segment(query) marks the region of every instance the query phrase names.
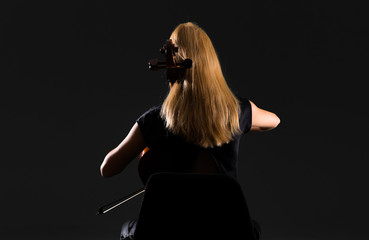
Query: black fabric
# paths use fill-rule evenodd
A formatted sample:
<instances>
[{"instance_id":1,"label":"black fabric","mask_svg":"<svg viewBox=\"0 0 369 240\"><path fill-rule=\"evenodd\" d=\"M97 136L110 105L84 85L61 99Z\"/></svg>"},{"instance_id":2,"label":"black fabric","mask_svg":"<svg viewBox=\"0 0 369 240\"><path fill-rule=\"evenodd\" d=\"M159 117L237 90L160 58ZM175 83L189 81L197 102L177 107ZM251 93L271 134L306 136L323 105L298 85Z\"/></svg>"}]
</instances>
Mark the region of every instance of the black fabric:
<instances>
[{"instance_id":1,"label":"black fabric","mask_svg":"<svg viewBox=\"0 0 369 240\"><path fill-rule=\"evenodd\" d=\"M159 173L167 172L179 174L191 172L194 162L200 151L206 151L214 161L218 168L218 172L237 180L237 173L239 145L241 136L250 131L252 115L250 102L247 99L239 98L240 102L241 112L239 116L239 121L242 134L235 136L233 141L218 147L204 149L204 148L186 142L180 137L172 134L165 128L165 124L160 115L161 106L157 106L150 109L138 118L137 122L143 135L146 144L150 149L149 153L162 155L155 157L155 161L145 161L142 158L139 163L139 172L141 179L146 186L149 179ZM245 206L240 208L245 209L244 219L250 219L240 224L234 217L240 214L241 210L234 208L233 211L233 219L223 219L223 224L217 224L219 229L229 229L229 235L236 233L232 230L236 226L231 226L229 222L234 222L238 228L245 230L245 227L249 229L248 232L252 232L255 238L251 239L259 239L260 235L260 226L255 220L251 220L248 211L246 203ZM160 236L170 234L170 219L166 219L160 216L160 212L152 212L148 215L155 217L149 222L156 221L156 228L151 229L149 235L159 239L167 239ZM139 221L135 219L125 222L122 227L120 236L121 240L134 239L137 225ZM193 228L198 222L198 216L193 215L193 219L187 219L188 221L181 220L181 222L187 230L186 234L191 233L196 234ZM178 203L173 210L179 209L183 212L178 213L178 216L183 216L185 212L181 208L187 203ZM205 215L211 216L215 214L219 214L222 208L213 208L214 212L209 212ZM236 206L232 203L228 202L225 212L229 209ZM225 201L228 200L224 195L219 197ZM156 205L157 200L153 200L150 204ZM191 197L196 199L196 193ZM213 233L217 233L217 228L215 228ZM146 188L145 197L149 189ZM142 207L139 219L141 219ZM150 209L156 210L155 206ZM228 236L223 239L229 239ZM171 190L166 192L172 192ZM145 204L145 198L143 204Z\"/></svg>"},{"instance_id":2,"label":"black fabric","mask_svg":"<svg viewBox=\"0 0 369 240\"><path fill-rule=\"evenodd\" d=\"M250 218L249 210L240 185L234 178L219 174L191 174L169 173L158 173L151 176L147 185L138 220L132 220L125 223L122 228L121 235L121 239L160 239L164 240L168 239L241 239L256 240L260 238L260 227L258 223Z\"/></svg>"},{"instance_id":3,"label":"black fabric","mask_svg":"<svg viewBox=\"0 0 369 240\"><path fill-rule=\"evenodd\" d=\"M137 224L137 219L132 219L134 220L129 220L125 222L122 226L120 237L120 240L134 240L135 233ZM252 219L251 219L254 232L254 233L256 240L259 240L261 235L261 229L260 225L256 220ZM165 233L165 226L163 223L163 229L162 229ZM191 223L188 224L191 225Z\"/></svg>"},{"instance_id":4,"label":"black fabric","mask_svg":"<svg viewBox=\"0 0 369 240\"><path fill-rule=\"evenodd\" d=\"M155 163L151 162L147 164L139 164L147 166L140 166L139 169L141 179L145 183L150 175L156 172L191 172L194 161L200 150L204 150L208 152L215 162L218 168L219 172L235 178L237 178L237 172L239 145L241 137L251 129L251 104L247 99L239 98L240 100L241 113L239 117L240 128L243 133L234 137L234 140L219 147L210 148L204 149L196 145L185 142L181 137L171 134L165 127L164 121L160 116L160 112L161 106L157 106L150 109L138 118L137 122L144 137L145 142L149 148L155 150L162 155Z\"/></svg>"}]
</instances>

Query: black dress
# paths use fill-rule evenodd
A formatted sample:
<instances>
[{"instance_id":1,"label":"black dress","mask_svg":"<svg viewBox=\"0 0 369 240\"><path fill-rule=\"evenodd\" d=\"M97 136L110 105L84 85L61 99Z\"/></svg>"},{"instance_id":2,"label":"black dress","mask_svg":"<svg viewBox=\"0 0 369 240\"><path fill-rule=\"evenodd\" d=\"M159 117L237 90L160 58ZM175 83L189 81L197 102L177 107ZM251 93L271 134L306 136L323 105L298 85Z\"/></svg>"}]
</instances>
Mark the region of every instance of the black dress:
<instances>
[{"instance_id":1,"label":"black dress","mask_svg":"<svg viewBox=\"0 0 369 240\"><path fill-rule=\"evenodd\" d=\"M151 174L158 172L169 172L190 173L200 152L206 152L211 158L216 166L218 173L225 174L234 178L237 180L238 170L238 161L239 145L241 137L249 131L251 127L252 112L250 103L247 99L239 98L240 101L241 113L239 117L240 128L242 133L234 137L234 140L221 146L212 148L203 148L190 143L185 142L181 137L171 134L165 127L164 121L160 116L160 112L161 106L156 106L151 108L137 119L138 125L143 135L146 144L150 151L154 151L161 154L159 158L155 158L155 161L140 161L139 166L139 173L141 180L145 185ZM135 228L136 220L132 220L123 224L121 235L121 239L133 239L133 236ZM259 225L255 222L256 228L260 230Z\"/></svg>"},{"instance_id":2,"label":"black dress","mask_svg":"<svg viewBox=\"0 0 369 240\"><path fill-rule=\"evenodd\" d=\"M241 137L251 129L251 103L246 99L241 99L240 101L241 113L239 119L242 134L235 136L233 141L218 147L204 149L198 146L186 142L180 137L172 134L165 128L165 124L163 120L160 116L160 112L161 106L153 107L138 118L137 122L143 135L146 145L151 149L161 153L165 156L162 162L157 161L149 166L141 167L145 173L141 172L144 184L150 174L157 172L190 172L197 156L200 151L206 151L211 156L218 168L218 172L233 177L237 180L239 144Z\"/></svg>"}]
</instances>

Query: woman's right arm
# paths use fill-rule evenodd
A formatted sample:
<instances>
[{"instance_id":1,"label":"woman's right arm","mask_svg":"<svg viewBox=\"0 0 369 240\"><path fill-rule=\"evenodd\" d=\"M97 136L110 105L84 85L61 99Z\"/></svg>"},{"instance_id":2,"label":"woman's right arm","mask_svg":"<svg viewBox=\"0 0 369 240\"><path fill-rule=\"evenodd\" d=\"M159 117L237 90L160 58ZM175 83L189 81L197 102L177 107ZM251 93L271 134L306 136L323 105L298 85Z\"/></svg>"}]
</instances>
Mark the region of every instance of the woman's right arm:
<instances>
[{"instance_id":1,"label":"woman's right arm","mask_svg":"<svg viewBox=\"0 0 369 240\"><path fill-rule=\"evenodd\" d=\"M104 159L104 160L100 167L101 175L104 177L110 177L115 175L119 173L124 170L129 163L138 156L141 151L146 147L146 145L141 131L136 121L129 133L121 143L115 148L108 153Z\"/></svg>"},{"instance_id":2,"label":"woman's right arm","mask_svg":"<svg viewBox=\"0 0 369 240\"><path fill-rule=\"evenodd\" d=\"M252 101L249 101L251 105L252 117L252 122L250 131L259 131L259 132L271 130L275 128L279 125L280 121L279 117L275 114L272 112L267 111L257 107Z\"/></svg>"}]
</instances>

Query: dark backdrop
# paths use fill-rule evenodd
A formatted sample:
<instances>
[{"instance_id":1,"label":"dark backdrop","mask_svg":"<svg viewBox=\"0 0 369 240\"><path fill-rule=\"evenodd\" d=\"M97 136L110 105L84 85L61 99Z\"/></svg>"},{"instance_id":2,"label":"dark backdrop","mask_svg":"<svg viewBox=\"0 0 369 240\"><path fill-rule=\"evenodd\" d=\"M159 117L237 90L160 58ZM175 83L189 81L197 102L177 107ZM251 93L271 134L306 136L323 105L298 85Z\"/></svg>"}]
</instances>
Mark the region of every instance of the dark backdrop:
<instances>
[{"instance_id":1,"label":"dark backdrop","mask_svg":"<svg viewBox=\"0 0 369 240\"><path fill-rule=\"evenodd\" d=\"M138 214L141 199L138 198L103 216L94 216L99 206L133 191L142 186L136 173L136 159L125 172L112 178L104 179L99 174L99 167L105 155L123 139L140 114L164 99L168 89L163 72L149 72L147 65L149 58L160 57L159 49L178 23L194 21L204 28L212 40L219 55L224 73L233 91L254 101L258 106L274 112L281 118L281 125L272 132L247 134L242 140L240 152L239 178L252 214L263 226L263 239L362 239L368 239L367 152L368 120L366 89L368 43L367 10L353 1L210 1L206 4L201 1L75 1L0 1L1 160L1 214L0 239L118 239L121 223Z\"/></svg>"}]
</instances>

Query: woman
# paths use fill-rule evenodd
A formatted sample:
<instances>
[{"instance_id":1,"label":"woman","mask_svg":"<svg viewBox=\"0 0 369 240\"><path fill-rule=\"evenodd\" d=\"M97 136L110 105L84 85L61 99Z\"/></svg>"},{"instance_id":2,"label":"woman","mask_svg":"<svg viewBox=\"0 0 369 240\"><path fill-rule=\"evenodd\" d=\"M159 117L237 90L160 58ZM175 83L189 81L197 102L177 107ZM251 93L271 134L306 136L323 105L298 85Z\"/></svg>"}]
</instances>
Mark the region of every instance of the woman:
<instances>
[{"instance_id":1,"label":"woman","mask_svg":"<svg viewBox=\"0 0 369 240\"><path fill-rule=\"evenodd\" d=\"M115 148L107 154L101 166L101 175L108 178L119 173L147 147L151 150L162 154L158 160L139 163L139 172L144 184L152 173L165 171L180 172L219 173L228 175L237 178L238 147L241 136L250 131L266 131L275 128L280 122L279 118L273 113L257 107L253 102L235 96L229 88L224 78L218 58L212 43L207 34L196 24L190 22L179 25L169 37L178 48L177 60L181 61L188 58L192 60L192 67L185 72L180 79L170 85L170 90L166 98L161 106L151 108L139 118L123 141ZM123 238L132 233L123 226ZM171 160L175 157L175 161Z\"/></svg>"}]
</instances>

